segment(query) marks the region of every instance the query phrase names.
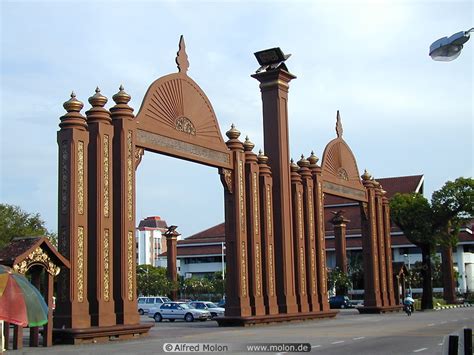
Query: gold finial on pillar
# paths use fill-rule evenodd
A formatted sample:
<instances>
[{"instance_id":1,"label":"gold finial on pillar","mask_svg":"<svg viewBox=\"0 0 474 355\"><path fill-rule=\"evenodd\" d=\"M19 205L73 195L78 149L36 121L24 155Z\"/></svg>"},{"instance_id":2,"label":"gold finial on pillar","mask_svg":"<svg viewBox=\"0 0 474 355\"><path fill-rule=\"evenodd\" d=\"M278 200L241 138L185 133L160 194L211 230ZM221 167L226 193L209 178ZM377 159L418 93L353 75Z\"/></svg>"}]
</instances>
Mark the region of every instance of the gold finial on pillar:
<instances>
[{"instance_id":1,"label":"gold finial on pillar","mask_svg":"<svg viewBox=\"0 0 474 355\"><path fill-rule=\"evenodd\" d=\"M88 99L89 103L94 107L104 107L108 100L107 97L103 96L100 91L99 87L97 87L95 91L96 93Z\"/></svg>"},{"instance_id":2,"label":"gold finial on pillar","mask_svg":"<svg viewBox=\"0 0 474 355\"><path fill-rule=\"evenodd\" d=\"M72 97L62 105L67 112L80 112L83 107L84 106L82 102L76 99L76 95L73 90L70 96Z\"/></svg>"},{"instance_id":3,"label":"gold finial on pillar","mask_svg":"<svg viewBox=\"0 0 474 355\"><path fill-rule=\"evenodd\" d=\"M364 173L361 177L364 181L368 181L371 180L372 177L365 168Z\"/></svg>"},{"instance_id":4,"label":"gold finial on pillar","mask_svg":"<svg viewBox=\"0 0 474 355\"><path fill-rule=\"evenodd\" d=\"M129 94L124 91L124 89L123 85L120 85L119 90L112 98L116 104L126 104L130 101L131 97Z\"/></svg>"},{"instance_id":5,"label":"gold finial on pillar","mask_svg":"<svg viewBox=\"0 0 474 355\"><path fill-rule=\"evenodd\" d=\"M244 150L247 151L252 151L255 146L255 144L250 141L248 136L247 135L244 144L243 142L244 148Z\"/></svg>"},{"instance_id":6,"label":"gold finial on pillar","mask_svg":"<svg viewBox=\"0 0 474 355\"><path fill-rule=\"evenodd\" d=\"M305 158L303 154L302 153L301 158L297 163L298 166L301 167L309 167L310 165L310 161L309 161Z\"/></svg>"},{"instance_id":7,"label":"gold finial on pillar","mask_svg":"<svg viewBox=\"0 0 474 355\"><path fill-rule=\"evenodd\" d=\"M319 159L314 153L314 151L311 151L311 155L307 158L308 162L309 160L310 166L316 166L318 161L319 161Z\"/></svg>"},{"instance_id":8,"label":"gold finial on pillar","mask_svg":"<svg viewBox=\"0 0 474 355\"><path fill-rule=\"evenodd\" d=\"M258 159L258 163L261 164L267 164L268 162L268 157L264 154L262 150L259 150L259 153L257 159Z\"/></svg>"},{"instance_id":9,"label":"gold finial on pillar","mask_svg":"<svg viewBox=\"0 0 474 355\"><path fill-rule=\"evenodd\" d=\"M290 163L290 168L292 172L297 172L299 169L298 165L294 162L293 158L291 158Z\"/></svg>"},{"instance_id":10,"label":"gold finial on pillar","mask_svg":"<svg viewBox=\"0 0 474 355\"><path fill-rule=\"evenodd\" d=\"M241 133L240 131L235 128L235 127L233 123L230 130L226 132L226 136L230 139L238 139L240 137Z\"/></svg>"},{"instance_id":11,"label":"gold finial on pillar","mask_svg":"<svg viewBox=\"0 0 474 355\"><path fill-rule=\"evenodd\" d=\"M176 62L178 69L179 72L185 74L187 73L189 67L189 63L188 58L186 51L184 37L183 35L180 35L179 49L177 53Z\"/></svg>"}]
</instances>

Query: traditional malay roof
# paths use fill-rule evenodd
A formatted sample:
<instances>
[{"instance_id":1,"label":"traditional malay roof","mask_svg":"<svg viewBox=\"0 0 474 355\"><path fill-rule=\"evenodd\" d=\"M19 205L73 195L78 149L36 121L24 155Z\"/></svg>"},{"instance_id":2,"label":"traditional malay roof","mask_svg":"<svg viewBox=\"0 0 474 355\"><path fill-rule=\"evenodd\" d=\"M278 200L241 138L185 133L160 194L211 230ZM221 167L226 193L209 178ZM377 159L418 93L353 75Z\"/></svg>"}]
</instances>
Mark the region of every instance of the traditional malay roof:
<instances>
[{"instance_id":1,"label":"traditional malay roof","mask_svg":"<svg viewBox=\"0 0 474 355\"><path fill-rule=\"evenodd\" d=\"M158 216L152 216L144 219L140 221L138 228L138 229L142 231L148 229L157 229L166 230L168 229L167 222L160 217Z\"/></svg>"}]
</instances>

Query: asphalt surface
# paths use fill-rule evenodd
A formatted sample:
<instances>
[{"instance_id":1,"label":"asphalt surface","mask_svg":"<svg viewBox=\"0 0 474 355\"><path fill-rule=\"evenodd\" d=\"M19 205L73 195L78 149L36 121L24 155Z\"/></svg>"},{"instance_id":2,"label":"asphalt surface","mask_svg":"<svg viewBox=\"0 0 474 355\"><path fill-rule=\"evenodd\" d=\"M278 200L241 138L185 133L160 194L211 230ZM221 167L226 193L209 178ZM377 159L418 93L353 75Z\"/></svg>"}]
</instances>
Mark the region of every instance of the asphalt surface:
<instances>
[{"instance_id":1,"label":"asphalt surface","mask_svg":"<svg viewBox=\"0 0 474 355\"><path fill-rule=\"evenodd\" d=\"M335 319L330 319L257 326L242 328L220 328L215 321L197 322L189 323L178 321L173 323L166 321L155 324L151 329L149 337L126 341L113 341L103 344L67 345L55 346L51 348L32 348L26 347L17 351L8 351L8 354L149 354L163 353L166 346L176 349L185 350L189 353L199 349L202 353L212 349L220 353L251 353L249 346L266 343L310 343L312 353L335 354L443 354L443 348L447 346L447 337L451 334L462 333L464 327L474 328L474 307L435 311L415 312L410 318L403 312L380 315L359 315L355 309L342 310ZM290 353L288 347L281 346L273 349L272 353ZM142 315L141 320L145 322L154 320ZM186 345L174 345L178 343Z\"/></svg>"}]
</instances>

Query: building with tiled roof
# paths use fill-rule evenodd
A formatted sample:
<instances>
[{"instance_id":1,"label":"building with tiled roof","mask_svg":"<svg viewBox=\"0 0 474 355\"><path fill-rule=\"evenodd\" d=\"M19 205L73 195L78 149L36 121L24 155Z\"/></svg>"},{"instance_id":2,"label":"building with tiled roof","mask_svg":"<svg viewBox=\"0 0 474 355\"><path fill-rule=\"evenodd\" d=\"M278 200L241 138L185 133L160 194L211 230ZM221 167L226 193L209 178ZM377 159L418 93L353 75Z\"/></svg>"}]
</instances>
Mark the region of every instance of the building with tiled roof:
<instances>
[{"instance_id":1,"label":"building with tiled roof","mask_svg":"<svg viewBox=\"0 0 474 355\"><path fill-rule=\"evenodd\" d=\"M178 242L177 246L178 256L180 263L181 275L203 276L222 270L225 262L225 224L221 223ZM335 242L333 228L331 220L334 216L333 212L344 210L343 216L348 219L346 237L347 254L362 252L361 224L359 203L352 200L325 194L325 219L327 266L331 268L335 267ZM461 230L458 245L453 254L454 264L460 274L459 285L459 291L465 293L467 289L474 290L474 240L472 225ZM410 243L400 230L393 224L391 230L392 254L393 262L404 262L408 267L421 260L421 252L416 246ZM415 192L423 194L424 184L424 175L419 175L376 179L387 193L387 197L391 198L395 193L410 193Z\"/></svg>"}]
</instances>

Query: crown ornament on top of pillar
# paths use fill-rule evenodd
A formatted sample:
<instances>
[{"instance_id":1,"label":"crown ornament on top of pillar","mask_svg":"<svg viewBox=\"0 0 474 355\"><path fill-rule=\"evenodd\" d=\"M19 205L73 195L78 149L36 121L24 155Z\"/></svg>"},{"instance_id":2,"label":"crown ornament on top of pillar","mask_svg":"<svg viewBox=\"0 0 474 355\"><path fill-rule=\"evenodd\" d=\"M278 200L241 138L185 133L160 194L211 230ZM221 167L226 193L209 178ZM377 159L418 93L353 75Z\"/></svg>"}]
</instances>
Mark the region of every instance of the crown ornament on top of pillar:
<instances>
[{"instance_id":1,"label":"crown ornament on top of pillar","mask_svg":"<svg viewBox=\"0 0 474 355\"><path fill-rule=\"evenodd\" d=\"M299 167L294 161L292 157L290 161L290 166L291 172L297 172L299 169Z\"/></svg>"},{"instance_id":2,"label":"crown ornament on top of pillar","mask_svg":"<svg viewBox=\"0 0 474 355\"><path fill-rule=\"evenodd\" d=\"M251 152L255 146L255 144L254 143L250 141L248 136L247 135L244 144L243 142L244 148L245 151L249 151Z\"/></svg>"},{"instance_id":3,"label":"crown ornament on top of pillar","mask_svg":"<svg viewBox=\"0 0 474 355\"><path fill-rule=\"evenodd\" d=\"M64 108L68 113L73 112L80 112L84 105L83 103L76 98L76 95L73 90L71 94L69 100L63 103L63 106Z\"/></svg>"},{"instance_id":4,"label":"crown ornament on top of pillar","mask_svg":"<svg viewBox=\"0 0 474 355\"><path fill-rule=\"evenodd\" d=\"M310 161L305 158L303 154L302 153L301 158L297 163L297 165L301 168L309 168L310 164Z\"/></svg>"},{"instance_id":5,"label":"crown ornament on top of pillar","mask_svg":"<svg viewBox=\"0 0 474 355\"><path fill-rule=\"evenodd\" d=\"M236 129L234 124L231 124L231 128L230 130L226 132L226 136L230 139L238 139L240 137L241 133L238 129Z\"/></svg>"},{"instance_id":6,"label":"crown ornament on top of pillar","mask_svg":"<svg viewBox=\"0 0 474 355\"><path fill-rule=\"evenodd\" d=\"M368 181L371 180L372 177L369 172L365 169L364 170L363 176L362 174L361 177L364 181Z\"/></svg>"},{"instance_id":7,"label":"crown ornament on top of pillar","mask_svg":"<svg viewBox=\"0 0 474 355\"><path fill-rule=\"evenodd\" d=\"M117 105L122 104L126 105L130 101L131 97L129 94L124 91L124 89L123 85L120 85L119 90L120 91L115 94L114 94L112 98L113 100Z\"/></svg>"},{"instance_id":8,"label":"crown ornament on top of pillar","mask_svg":"<svg viewBox=\"0 0 474 355\"><path fill-rule=\"evenodd\" d=\"M108 98L101 94L99 87L98 86L95 90L95 94L88 99L89 103L93 106L91 107L104 107L107 102L108 102Z\"/></svg>"},{"instance_id":9,"label":"crown ornament on top of pillar","mask_svg":"<svg viewBox=\"0 0 474 355\"><path fill-rule=\"evenodd\" d=\"M318 163L319 159L314 153L314 151L311 151L311 155L306 159L309 161L310 167L316 167L317 165L317 161Z\"/></svg>"},{"instance_id":10,"label":"crown ornament on top of pillar","mask_svg":"<svg viewBox=\"0 0 474 355\"><path fill-rule=\"evenodd\" d=\"M261 164L267 164L269 158L265 155L261 149L260 148L259 153L257 159L258 159L258 163Z\"/></svg>"}]
</instances>

